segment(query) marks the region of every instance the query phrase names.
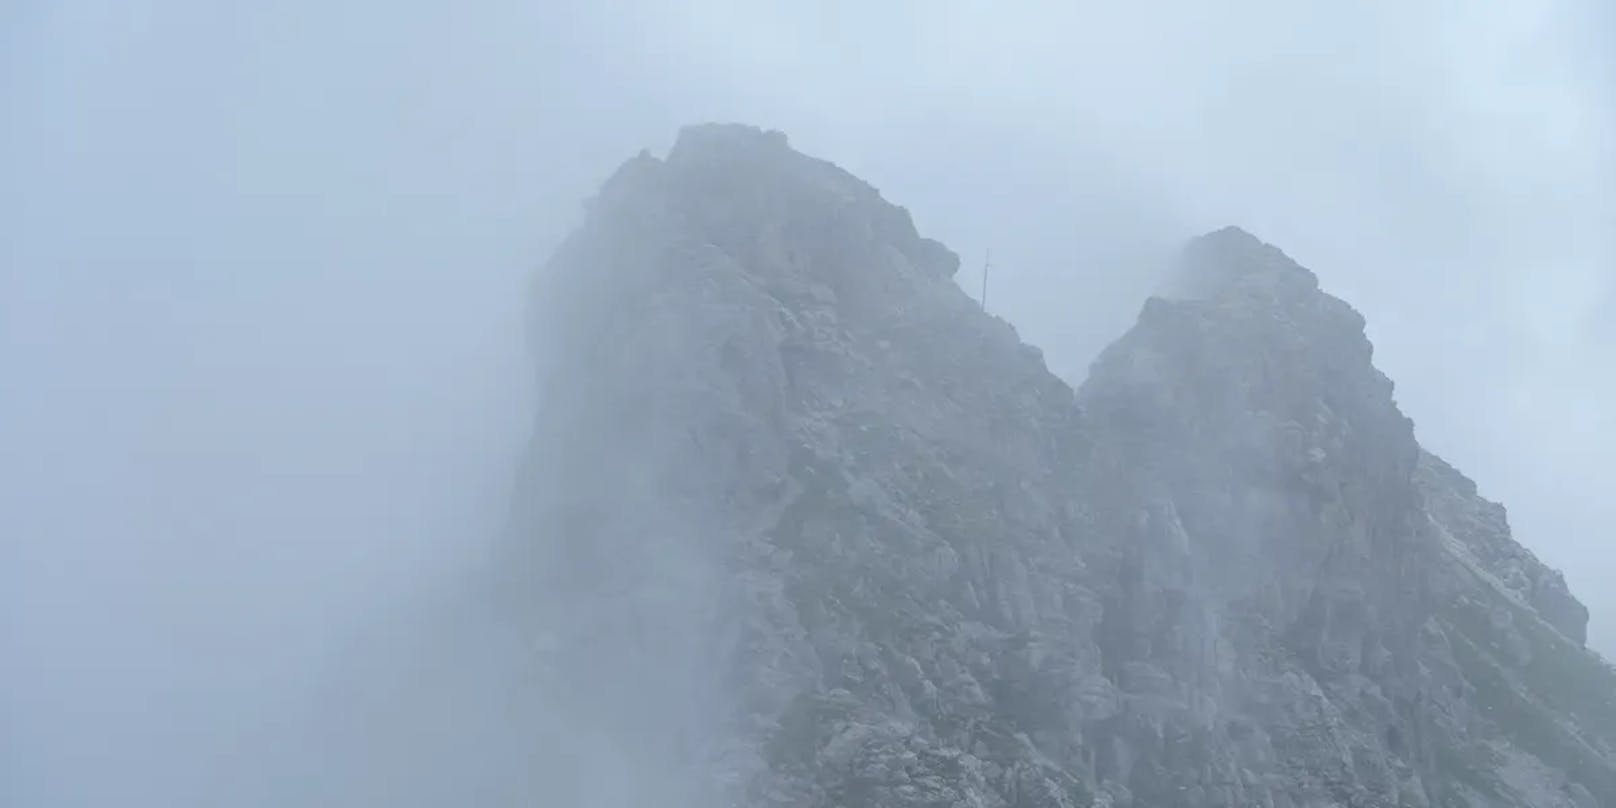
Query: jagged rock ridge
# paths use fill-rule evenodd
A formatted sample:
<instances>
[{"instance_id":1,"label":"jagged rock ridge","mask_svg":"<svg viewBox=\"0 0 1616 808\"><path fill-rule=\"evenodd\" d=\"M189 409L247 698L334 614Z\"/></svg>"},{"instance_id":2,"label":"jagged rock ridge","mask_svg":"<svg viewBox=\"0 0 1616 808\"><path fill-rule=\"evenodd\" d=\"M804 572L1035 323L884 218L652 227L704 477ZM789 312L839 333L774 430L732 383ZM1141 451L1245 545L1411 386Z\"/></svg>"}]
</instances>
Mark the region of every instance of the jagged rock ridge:
<instances>
[{"instance_id":1,"label":"jagged rock ridge","mask_svg":"<svg viewBox=\"0 0 1616 808\"><path fill-rule=\"evenodd\" d=\"M1232 228L1192 241L1177 276L1073 392L1007 324L985 314L952 281L958 258L917 233L909 215L839 167L793 152L783 136L737 125L688 127L664 160L644 154L622 166L590 204L586 221L536 279L534 322L543 403L518 502L508 566L536 647L536 683L573 709L543 753L619 774L558 783L558 804L713 806L1616 806L1616 676L1581 645L1587 616L1561 580L1511 539L1501 510L1419 444L1372 360L1362 318L1276 249Z\"/></svg>"}]
</instances>

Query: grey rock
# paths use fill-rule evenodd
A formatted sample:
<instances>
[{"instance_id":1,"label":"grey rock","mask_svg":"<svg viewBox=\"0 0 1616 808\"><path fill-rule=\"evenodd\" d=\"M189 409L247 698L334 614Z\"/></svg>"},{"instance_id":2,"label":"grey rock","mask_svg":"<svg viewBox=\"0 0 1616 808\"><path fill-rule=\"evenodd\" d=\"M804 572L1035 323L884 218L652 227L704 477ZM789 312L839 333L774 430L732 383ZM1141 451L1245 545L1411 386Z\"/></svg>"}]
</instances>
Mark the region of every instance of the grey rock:
<instances>
[{"instance_id":1,"label":"grey rock","mask_svg":"<svg viewBox=\"0 0 1616 808\"><path fill-rule=\"evenodd\" d=\"M571 707L558 721L590 730L568 753L594 757L565 791L580 805L611 805L593 772L616 770L642 804L686 806L1229 806L1616 806L1616 674L1583 646L1587 614L1558 577L1511 538L1500 508L1477 497L1473 484L1421 448L1373 359L1361 316L1278 250L1232 227L1192 241L1173 276L1075 391L1054 377L1008 324L985 313L952 282L958 257L918 234L908 213L838 167L794 152L783 135L730 124L686 128L665 160L643 155L625 163L588 207L587 219L534 281L533 331L542 402L503 557L512 613L544 646L533 684Z\"/></svg>"}]
</instances>

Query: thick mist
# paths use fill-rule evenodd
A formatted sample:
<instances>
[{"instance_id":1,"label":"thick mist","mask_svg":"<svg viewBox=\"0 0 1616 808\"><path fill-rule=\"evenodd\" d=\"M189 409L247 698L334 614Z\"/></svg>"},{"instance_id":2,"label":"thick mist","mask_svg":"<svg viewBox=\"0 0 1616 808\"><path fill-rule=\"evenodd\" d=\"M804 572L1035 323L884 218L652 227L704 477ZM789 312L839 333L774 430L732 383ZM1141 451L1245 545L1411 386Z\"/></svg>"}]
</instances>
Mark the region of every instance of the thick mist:
<instances>
[{"instance_id":1,"label":"thick mist","mask_svg":"<svg viewBox=\"0 0 1616 808\"><path fill-rule=\"evenodd\" d=\"M682 123L736 119L787 131L796 147L835 160L911 209L920 228L966 256L959 283L975 294L983 252L994 254L991 304L1075 381L1098 348L1125 328L1156 283L1154 266L1181 237L1235 223L1280 246L1366 314L1378 357L1424 440L1509 506L1519 540L1559 568L1592 609L1591 644L1616 653L1616 599L1600 575L1611 567L1608 459L1616 447L1613 307L1616 303L1616 18L1595 0L1503 8L1426 2L1323 10L1286 3L1176 4L1146 12L1095 4L1021 12L981 3L452 3L22 2L0 9L0 653L0 804L23 806L509 804L542 787L526 761L529 730L555 715L517 695L519 650L485 612L479 577L504 524L537 392L523 341L528 276L579 218L580 203L618 162L647 146L661 152Z\"/></svg>"}]
</instances>

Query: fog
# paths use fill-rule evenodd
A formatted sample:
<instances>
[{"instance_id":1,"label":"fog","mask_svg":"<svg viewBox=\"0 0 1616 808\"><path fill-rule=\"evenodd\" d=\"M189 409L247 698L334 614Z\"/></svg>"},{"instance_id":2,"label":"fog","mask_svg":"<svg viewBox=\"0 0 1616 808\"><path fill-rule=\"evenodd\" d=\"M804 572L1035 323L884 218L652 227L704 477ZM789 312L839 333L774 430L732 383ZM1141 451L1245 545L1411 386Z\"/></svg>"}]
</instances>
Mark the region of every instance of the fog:
<instances>
[{"instance_id":1,"label":"fog","mask_svg":"<svg viewBox=\"0 0 1616 808\"><path fill-rule=\"evenodd\" d=\"M1519 539L1565 573L1593 612L1592 644L1616 655L1616 595L1601 580L1616 567L1608 460L1616 451L1616 59L1616 14L1606 2L1310 4L1049 4L1020 11L989 3L370 3L20 0L0 8L0 654L0 804L20 806L496 803L526 787L514 744L523 714L500 699L514 664L501 642L481 640L479 615L453 609L501 528L534 394L522 342L525 279L580 216L580 203L617 163L643 148L665 149L682 123L734 119L788 131L797 148L835 160L911 209L920 228L966 256L959 281L974 294L983 253L993 250L991 304L1075 381L1096 349L1130 323L1167 247L1193 233L1235 223L1280 246L1366 314L1381 363L1423 440L1508 505Z\"/></svg>"}]
</instances>

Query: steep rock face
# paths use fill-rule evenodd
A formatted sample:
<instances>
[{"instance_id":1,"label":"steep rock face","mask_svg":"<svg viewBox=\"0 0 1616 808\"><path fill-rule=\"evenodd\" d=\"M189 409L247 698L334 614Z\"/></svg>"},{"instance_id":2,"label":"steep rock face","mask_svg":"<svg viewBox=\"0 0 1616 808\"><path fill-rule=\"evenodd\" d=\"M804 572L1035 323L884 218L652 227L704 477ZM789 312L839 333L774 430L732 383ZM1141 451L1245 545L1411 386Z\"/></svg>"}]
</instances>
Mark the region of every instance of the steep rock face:
<instances>
[{"instance_id":1,"label":"steep rock face","mask_svg":"<svg viewBox=\"0 0 1616 808\"><path fill-rule=\"evenodd\" d=\"M1314 275L1245 233L1230 228L1192 242L1169 294L1147 302L1137 327L1101 355L1081 393L1098 450L1087 459L1115 521L1102 529L1100 543L1122 539L1110 569L1104 651L1109 665L1170 685L1157 701L1180 711L1154 723L1144 739L1199 727L1242 735L1239 745L1211 742L1203 771L1156 771L1135 785L1135 794L1176 776L1186 790L1208 781L1241 782L1237 792L1177 803L1157 785L1146 804L1543 805L1611 804L1608 725L1578 726L1608 704L1615 680L1597 659L1579 650L1587 615L1553 574L1511 539L1500 508L1476 497L1473 484L1419 448L1408 420L1394 407L1391 382L1374 369L1362 318L1347 305L1321 292ZM1527 679L1538 652L1587 676L1581 695L1561 700ZM1279 779L1256 785L1231 773L1266 771ZM1500 685L1497 693L1477 693L1482 680Z\"/></svg>"},{"instance_id":2,"label":"steep rock face","mask_svg":"<svg viewBox=\"0 0 1616 808\"><path fill-rule=\"evenodd\" d=\"M1586 616L1558 578L1510 540L1500 512L1420 447L1371 358L1360 317L1277 250L1231 228L1192 242L1177 278L1073 393L1005 323L986 315L951 282L958 259L916 232L908 214L841 169L792 151L783 136L734 125L687 128L667 157L629 160L591 202L586 222L536 279L534 329L542 401L507 552L510 588L535 646L535 684L561 703L537 754L565 761L557 801L576 805L923 806L1614 806L1610 669L1579 647Z\"/></svg>"},{"instance_id":3,"label":"steep rock face","mask_svg":"<svg viewBox=\"0 0 1616 808\"><path fill-rule=\"evenodd\" d=\"M1455 542L1450 546L1517 598L1530 605L1540 617L1579 645L1586 643L1589 614L1587 608L1571 594L1561 573L1544 565L1530 551L1513 540L1503 506L1480 497L1473 482L1434 454L1422 453L1416 479L1432 517Z\"/></svg>"},{"instance_id":4,"label":"steep rock face","mask_svg":"<svg viewBox=\"0 0 1616 808\"><path fill-rule=\"evenodd\" d=\"M1149 697L1150 731L1136 742L1154 743L1157 735L1203 733L1204 762L1199 770L1160 770L1132 780L1145 805L1395 804L1425 791L1419 771L1392 749L1406 732L1398 705L1423 687L1417 641L1431 586L1421 577L1430 564L1418 499L1408 483L1419 455L1410 424L1391 403L1391 383L1373 368L1361 318L1343 303L1320 292L1313 275L1239 230L1224 230L1195 241L1183 260L1192 294L1149 300L1135 329L1100 356L1082 393L1100 449L1091 461L1113 507L1101 539L1115 542L1104 649L1125 690ZM1225 782L1223 792L1176 800L1169 789ZM1134 678L1159 683L1154 690L1135 685Z\"/></svg>"}]
</instances>

